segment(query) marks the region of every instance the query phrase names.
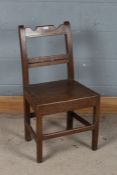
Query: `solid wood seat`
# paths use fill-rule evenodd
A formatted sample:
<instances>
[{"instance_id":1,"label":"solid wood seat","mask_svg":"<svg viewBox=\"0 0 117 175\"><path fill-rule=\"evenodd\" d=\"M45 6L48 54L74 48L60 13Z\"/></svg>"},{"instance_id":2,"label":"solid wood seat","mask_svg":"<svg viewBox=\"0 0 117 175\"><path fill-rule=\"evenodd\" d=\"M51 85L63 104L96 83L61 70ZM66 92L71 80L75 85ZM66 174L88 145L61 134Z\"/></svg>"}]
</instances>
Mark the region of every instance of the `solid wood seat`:
<instances>
[{"instance_id":1,"label":"solid wood seat","mask_svg":"<svg viewBox=\"0 0 117 175\"><path fill-rule=\"evenodd\" d=\"M41 109L41 106L44 110L44 112L42 113L46 114L46 110L45 110L47 107L47 114L49 114L49 112L48 108L54 105L55 106L57 106L56 112L63 112L66 110L60 107L66 103L67 103L67 106L68 110L77 109L78 109L78 103L80 100L80 108L81 106L81 102L82 100L82 104L87 98L87 101L92 98L93 99L97 98L98 94L81 84L73 80L59 80L61 81L56 81L44 83L37 84L31 85L27 85L29 86L25 87L25 93L27 97L28 100L35 102L35 105L38 105L39 109ZM75 106L75 103L77 103L77 106ZM89 102L89 106L91 105ZM93 100L92 105L94 102ZM84 105L83 106L84 108ZM87 105L86 106L87 108Z\"/></svg>"},{"instance_id":2,"label":"solid wood seat","mask_svg":"<svg viewBox=\"0 0 117 175\"><path fill-rule=\"evenodd\" d=\"M85 86L74 80L73 52L72 49L72 37L70 29L70 22L66 21L58 27L51 25L42 26L38 26L33 30L29 28L23 26L19 26L19 33L21 54L22 66L23 83L24 101L24 119L25 137L26 141L30 141L33 135L36 142L37 150L37 162L42 162L43 158L42 154L43 152L43 140L48 139L59 137L67 135L74 134L87 131L92 131L92 149L96 151L98 144L98 138L100 106L100 95ZM26 42L26 38L35 37L40 37L53 36L56 35L63 35L65 40L66 49L66 53L64 54L48 56L41 56L32 58L28 58ZM67 73L68 77L66 80L62 80L51 82L36 84L30 84L29 68L34 68L40 66L45 66L54 65L56 64L67 64ZM67 114L66 127L64 131L55 132L47 134L44 134L43 129L43 121L44 115L54 114L59 112L66 112ZM83 108L87 108L92 106L93 112L93 117L92 124L85 119L74 112L76 110ZM76 119L84 125L82 127L74 128L73 123L73 119ZM31 125L31 120L32 116L36 118L36 131L34 131ZM30 111L32 107L33 112Z\"/></svg>"}]
</instances>

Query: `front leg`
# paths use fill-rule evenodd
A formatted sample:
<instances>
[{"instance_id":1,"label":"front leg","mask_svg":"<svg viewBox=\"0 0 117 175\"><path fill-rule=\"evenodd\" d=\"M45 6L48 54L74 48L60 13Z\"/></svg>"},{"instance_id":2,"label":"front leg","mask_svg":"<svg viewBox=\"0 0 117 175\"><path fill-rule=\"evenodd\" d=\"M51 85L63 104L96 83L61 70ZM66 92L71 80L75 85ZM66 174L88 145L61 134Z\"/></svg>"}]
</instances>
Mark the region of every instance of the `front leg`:
<instances>
[{"instance_id":1,"label":"front leg","mask_svg":"<svg viewBox=\"0 0 117 175\"><path fill-rule=\"evenodd\" d=\"M24 125L25 135L25 139L26 141L30 141L32 138L31 139L31 134L28 128L28 124L30 127L31 122L30 121L30 106L26 99L24 97Z\"/></svg>"},{"instance_id":2,"label":"front leg","mask_svg":"<svg viewBox=\"0 0 117 175\"><path fill-rule=\"evenodd\" d=\"M36 134L37 140L36 138L37 152L37 161L38 163L42 162L43 147L43 126L42 119L43 121L43 116L39 114L38 110L37 108L36 115Z\"/></svg>"}]
</instances>

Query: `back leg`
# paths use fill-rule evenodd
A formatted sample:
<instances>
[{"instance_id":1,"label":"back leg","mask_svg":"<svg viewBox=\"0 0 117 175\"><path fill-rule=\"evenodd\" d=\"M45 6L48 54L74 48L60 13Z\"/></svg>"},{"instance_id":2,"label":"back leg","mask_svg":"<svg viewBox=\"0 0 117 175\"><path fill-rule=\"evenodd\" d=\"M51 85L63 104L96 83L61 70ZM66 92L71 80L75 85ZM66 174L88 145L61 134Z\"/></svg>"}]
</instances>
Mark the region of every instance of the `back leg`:
<instances>
[{"instance_id":1,"label":"back leg","mask_svg":"<svg viewBox=\"0 0 117 175\"><path fill-rule=\"evenodd\" d=\"M93 109L94 112L93 113L94 117L93 115L93 123L95 126L93 131L92 132L92 148L93 150L97 150L98 146L98 140L99 130L99 126L100 112L100 104L98 101L98 103Z\"/></svg>"},{"instance_id":2,"label":"back leg","mask_svg":"<svg viewBox=\"0 0 117 175\"><path fill-rule=\"evenodd\" d=\"M68 130L73 129L73 120L72 111L68 111L67 114L67 128L66 129Z\"/></svg>"}]
</instances>

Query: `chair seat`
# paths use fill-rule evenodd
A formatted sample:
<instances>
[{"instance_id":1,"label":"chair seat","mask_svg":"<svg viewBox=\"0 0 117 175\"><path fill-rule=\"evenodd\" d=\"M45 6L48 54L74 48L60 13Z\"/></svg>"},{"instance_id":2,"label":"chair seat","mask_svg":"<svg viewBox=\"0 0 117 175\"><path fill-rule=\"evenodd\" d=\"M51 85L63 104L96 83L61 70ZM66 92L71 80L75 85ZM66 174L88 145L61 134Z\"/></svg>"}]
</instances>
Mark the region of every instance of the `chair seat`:
<instances>
[{"instance_id":1,"label":"chair seat","mask_svg":"<svg viewBox=\"0 0 117 175\"><path fill-rule=\"evenodd\" d=\"M32 102L39 106L53 105L55 104L59 105L59 103L62 104L62 103L73 102L77 100L81 100L85 99L85 100L92 97L93 98L97 96L98 95L97 93L93 91L81 84L73 80L59 80L61 81L56 81L44 83L30 85L26 87L25 88L25 92L28 97L29 97Z\"/></svg>"}]
</instances>

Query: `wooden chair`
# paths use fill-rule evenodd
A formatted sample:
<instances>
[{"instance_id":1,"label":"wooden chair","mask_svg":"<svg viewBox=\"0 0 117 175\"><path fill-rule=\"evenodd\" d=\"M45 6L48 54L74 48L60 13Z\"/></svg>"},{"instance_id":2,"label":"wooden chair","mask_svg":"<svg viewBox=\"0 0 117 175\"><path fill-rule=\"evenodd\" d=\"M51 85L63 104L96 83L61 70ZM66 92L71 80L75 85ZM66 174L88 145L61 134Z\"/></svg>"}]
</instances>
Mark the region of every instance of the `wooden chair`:
<instances>
[{"instance_id":1,"label":"wooden chair","mask_svg":"<svg viewBox=\"0 0 117 175\"><path fill-rule=\"evenodd\" d=\"M92 149L95 150L97 149L98 139L99 122L100 100L100 95L74 80L73 56L72 49L72 37L70 29L70 22L66 21L58 27L52 26L54 25L40 26L36 27L34 31L30 28L26 28L23 26L19 26L19 33L21 54L22 66L23 78L24 100L24 117L25 133L25 137L26 141L30 141L33 135L36 142L37 150L37 162L42 162L42 156L43 140L49 139L82 132L92 130ZM63 35L65 38L66 54L38 57L29 59L27 55L26 44L26 37L38 37L53 36L55 35ZM55 64L67 64L67 68L68 78L65 80L56 81L44 83L36 84L29 84L29 68L33 68L39 66L47 66ZM55 114L53 113L67 112L67 125L65 130L57 132L47 134L43 134L43 119L44 115ZM89 108L87 107L92 107L93 111L93 122L89 122L74 112L74 110L85 108ZM84 126L83 127L73 128L73 120L74 118L81 122ZM36 134L31 126L31 117L36 117ZM34 111L32 114L30 111L30 106Z\"/></svg>"}]
</instances>

